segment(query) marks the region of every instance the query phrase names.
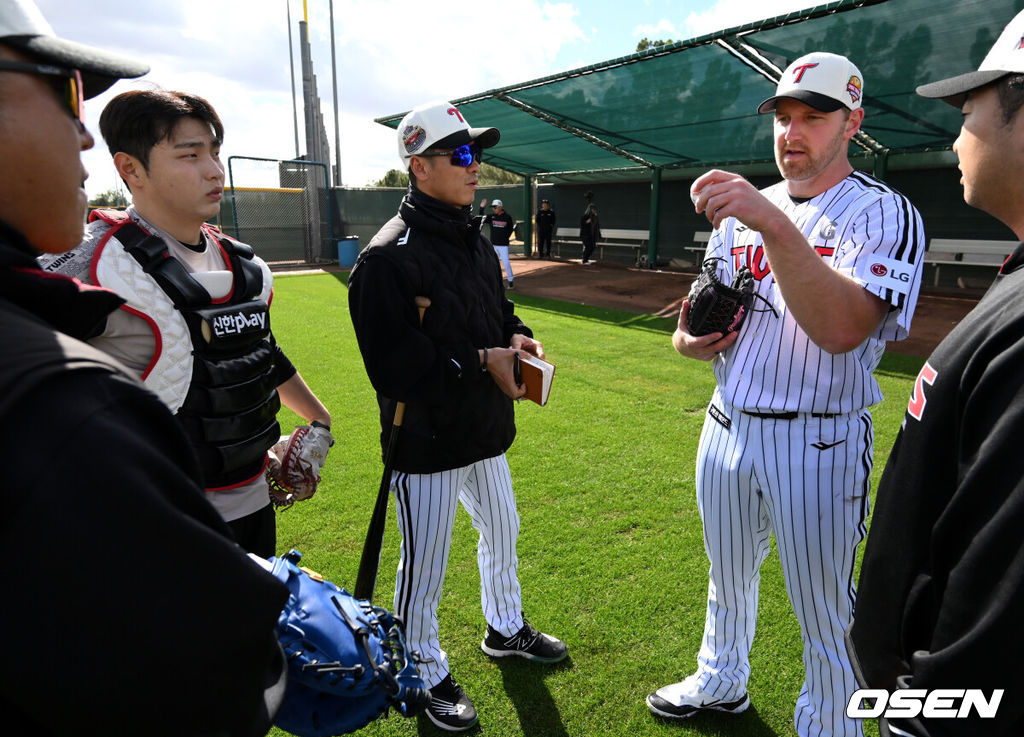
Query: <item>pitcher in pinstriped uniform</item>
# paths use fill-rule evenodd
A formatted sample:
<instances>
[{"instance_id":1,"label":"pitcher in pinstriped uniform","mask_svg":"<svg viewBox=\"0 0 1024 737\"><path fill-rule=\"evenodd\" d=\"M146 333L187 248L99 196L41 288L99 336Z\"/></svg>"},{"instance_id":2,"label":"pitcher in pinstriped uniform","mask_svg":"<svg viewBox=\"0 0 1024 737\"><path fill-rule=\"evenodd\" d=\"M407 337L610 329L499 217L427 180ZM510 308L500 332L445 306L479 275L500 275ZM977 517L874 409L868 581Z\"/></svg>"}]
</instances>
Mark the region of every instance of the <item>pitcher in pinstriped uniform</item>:
<instances>
[{"instance_id":1,"label":"pitcher in pinstriped uniform","mask_svg":"<svg viewBox=\"0 0 1024 737\"><path fill-rule=\"evenodd\" d=\"M873 375L888 341L906 338L917 300L925 241L920 215L907 199L881 181L852 169L846 149L863 122L863 76L850 60L833 54L811 53L793 62L783 73L774 96L758 106L759 113L774 112L775 160L784 180L760 192L739 175L715 170L700 176L692 186L694 205L715 227L705 256L716 259L721 280L730 284L738 268L748 267L755 276L757 291L776 311L751 312L739 332L696 337L685 331L689 303L684 302L672 344L682 356L711 362L717 383L698 448L696 486L710 568L706 620L696 671L684 680L661 688L647 698L648 708L659 717L683 720L707 709L739 714L750 705L747 688L758 601L759 568L769 552L769 536L775 534L790 600L802 630L805 679L793 715L798 735L860 735L860 723L844 714L849 696L857 687L842 638L853 612L855 552L865 533L874 434L869 407L883 399Z\"/></svg>"}]
</instances>

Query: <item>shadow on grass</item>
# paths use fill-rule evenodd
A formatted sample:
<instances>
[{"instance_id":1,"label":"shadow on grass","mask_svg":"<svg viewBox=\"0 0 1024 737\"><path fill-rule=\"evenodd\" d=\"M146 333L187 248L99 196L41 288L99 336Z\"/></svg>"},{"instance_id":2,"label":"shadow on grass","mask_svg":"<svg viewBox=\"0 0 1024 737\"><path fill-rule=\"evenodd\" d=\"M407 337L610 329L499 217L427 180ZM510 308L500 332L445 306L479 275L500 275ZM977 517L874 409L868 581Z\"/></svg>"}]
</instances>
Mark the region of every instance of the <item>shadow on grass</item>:
<instances>
[{"instance_id":1,"label":"shadow on grass","mask_svg":"<svg viewBox=\"0 0 1024 737\"><path fill-rule=\"evenodd\" d=\"M523 660L519 658L506 658L496 659L497 666L501 672L505 691L517 712L522 736L527 737L569 737L557 706L544 681L545 675L574 667L570 656L559 663L546 665ZM418 717L417 734L421 737L433 737L450 733L437 728L424 714ZM482 714L480 722L462 734L479 734L486 730L486 714Z\"/></svg>"},{"instance_id":2,"label":"shadow on grass","mask_svg":"<svg viewBox=\"0 0 1024 737\"><path fill-rule=\"evenodd\" d=\"M516 658L500 658L495 661L501 672L505 691L516 710L524 737L568 737L568 733L562 721L561 714L544 681L546 674L573 668L571 656L560 662L553 664L541 664Z\"/></svg>"},{"instance_id":3,"label":"shadow on grass","mask_svg":"<svg viewBox=\"0 0 1024 737\"><path fill-rule=\"evenodd\" d=\"M712 712L701 713L687 719L675 720L656 716L652 717L665 725L683 727L687 730L687 734L704 734L717 736L724 734L740 734L746 737L777 737L778 733L761 718L755 706L751 704L750 708L738 715Z\"/></svg>"}]
</instances>

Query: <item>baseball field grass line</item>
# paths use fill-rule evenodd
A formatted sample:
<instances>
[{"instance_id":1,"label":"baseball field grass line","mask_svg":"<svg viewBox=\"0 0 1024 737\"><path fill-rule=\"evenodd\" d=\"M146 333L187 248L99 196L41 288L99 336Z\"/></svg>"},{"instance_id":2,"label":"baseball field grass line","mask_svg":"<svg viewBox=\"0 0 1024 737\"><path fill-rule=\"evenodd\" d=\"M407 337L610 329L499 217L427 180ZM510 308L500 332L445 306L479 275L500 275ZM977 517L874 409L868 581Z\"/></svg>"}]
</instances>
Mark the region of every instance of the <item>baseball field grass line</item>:
<instances>
[{"instance_id":1,"label":"baseball field grass line","mask_svg":"<svg viewBox=\"0 0 1024 737\"><path fill-rule=\"evenodd\" d=\"M516 296L517 311L536 332L557 368L548 406L517 405L518 438L508 454L522 522L519 551L525 610L532 623L569 643L570 659L548 667L512 659L492 660L479 650L485 628L480 609L475 533L464 510L458 513L440 618L441 634L454 673L480 711L479 733L507 737L588 737L592 735L729 735L733 737L792 734L792 712L802 679L800 635L785 593L778 557L773 553L763 566L758 630L752 651L751 708L742 715L702 715L681 726L652 718L643 702L647 693L692 671L702 632L708 569L694 491L694 459L705 407L715 384L708 365L681 359L670 346L671 325L636 320L633 314ZM304 564L340 585L352 589L380 474L379 418L374 393L365 375L348 314L346 283L334 275L279 276L275 282L273 329L281 345L332 413L335 440L317 496L278 515L278 550L300 549ZM875 482L895 437L921 360L887 355L878 374L887 399L873 410L876 428ZM391 503L375 602L391 608L399 541ZM440 735L431 724L392 716L359 732L368 735ZM299 420L285 410L280 416L285 429Z\"/></svg>"}]
</instances>

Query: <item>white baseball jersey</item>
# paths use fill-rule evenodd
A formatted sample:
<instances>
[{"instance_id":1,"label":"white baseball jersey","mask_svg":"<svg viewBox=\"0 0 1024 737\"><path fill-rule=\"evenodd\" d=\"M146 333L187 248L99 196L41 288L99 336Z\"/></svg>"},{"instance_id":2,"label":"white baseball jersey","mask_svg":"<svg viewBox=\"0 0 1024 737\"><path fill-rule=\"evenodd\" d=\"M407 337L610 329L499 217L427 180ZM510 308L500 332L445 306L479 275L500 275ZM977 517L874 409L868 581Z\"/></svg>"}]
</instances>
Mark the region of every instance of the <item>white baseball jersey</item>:
<instances>
[{"instance_id":1,"label":"white baseball jersey","mask_svg":"<svg viewBox=\"0 0 1024 737\"><path fill-rule=\"evenodd\" d=\"M778 317L756 299L734 345L715 359L713 366L722 398L735 408L756 412L787 412L848 413L879 403L883 397L872 373L880 361L886 341L906 338L918 297L923 255L926 243L920 215L904 196L869 175L856 171L841 182L808 201L790 198L785 180L764 190L763 194L787 214L819 254L834 268L893 306L874 334L853 351L833 356L815 345L797 324L776 287L763 246L762 235L730 217L711 235L706 257L720 257L718 272L724 283L730 283L739 267L746 266L754 273L757 293L772 303Z\"/></svg>"},{"instance_id":2,"label":"white baseball jersey","mask_svg":"<svg viewBox=\"0 0 1024 737\"><path fill-rule=\"evenodd\" d=\"M872 177L856 172L818 196L803 201L790 198L785 181L764 190L764 194L790 217L811 245L830 266L888 302L892 307L868 340L850 352L832 356L813 343L789 311L770 271L761 236L731 217L712 235L706 255L719 258L719 278L730 284L737 269L746 265L754 275L757 292L773 306L776 314L756 301L734 344L713 362L718 387L711 401L698 448L696 487L710 569L705 629L694 682L707 698L735 701L744 696L750 674L749 654L755 631L760 566L769 552L769 536L774 534L790 600L801 627L805 678L794 712L794 727L800 737L855 737L861 734L860 723L845 716L845 704L857 686L842 637L853 613L855 552L866 531L874 433L869 407L883 398L873 375L888 340L906 338L916 304L925 241L920 216L904 197ZM659 691L664 699L685 689L686 681Z\"/></svg>"}]
</instances>

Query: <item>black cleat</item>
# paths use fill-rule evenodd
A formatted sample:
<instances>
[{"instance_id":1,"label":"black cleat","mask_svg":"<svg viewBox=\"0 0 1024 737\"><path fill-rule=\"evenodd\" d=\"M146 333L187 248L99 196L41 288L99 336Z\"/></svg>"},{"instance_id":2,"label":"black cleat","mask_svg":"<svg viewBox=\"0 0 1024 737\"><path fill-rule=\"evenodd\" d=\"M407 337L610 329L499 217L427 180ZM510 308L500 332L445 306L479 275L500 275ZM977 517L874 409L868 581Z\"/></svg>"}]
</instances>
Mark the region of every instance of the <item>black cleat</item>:
<instances>
[{"instance_id":1,"label":"black cleat","mask_svg":"<svg viewBox=\"0 0 1024 737\"><path fill-rule=\"evenodd\" d=\"M481 645L483 651L493 657L519 656L534 661L550 663L561 661L567 656L567 647L565 643L549 635L539 632L524 620L523 627L516 633L509 637L502 635L488 625L486 636Z\"/></svg>"},{"instance_id":2,"label":"black cleat","mask_svg":"<svg viewBox=\"0 0 1024 737\"><path fill-rule=\"evenodd\" d=\"M435 726L447 731L466 731L478 723L478 715L472 703L461 687L449 674L438 684L430 689L431 700L425 711L426 715Z\"/></svg>"}]
</instances>

